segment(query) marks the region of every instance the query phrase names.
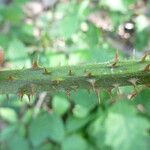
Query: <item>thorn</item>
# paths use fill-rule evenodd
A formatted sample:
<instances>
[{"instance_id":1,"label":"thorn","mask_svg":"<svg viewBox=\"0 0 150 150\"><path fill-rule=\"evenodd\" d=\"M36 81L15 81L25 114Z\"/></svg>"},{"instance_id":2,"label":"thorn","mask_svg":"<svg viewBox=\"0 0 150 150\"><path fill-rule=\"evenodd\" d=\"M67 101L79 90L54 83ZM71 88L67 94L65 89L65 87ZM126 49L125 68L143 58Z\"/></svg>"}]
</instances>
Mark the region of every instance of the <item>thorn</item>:
<instances>
[{"instance_id":1,"label":"thorn","mask_svg":"<svg viewBox=\"0 0 150 150\"><path fill-rule=\"evenodd\" d=\"M130 82L134 87L135 89L138 79L136 78L132 78L127 81Z\"/></svg>"},{"instance_id":2,"label":"thorn","mask_svg":"<svg viewBox=\"0 0 150 150\"><path fill-rule=\"evenodd\" d=\"M31 92L30 90L31 96L34 96L35 92L35 88L34 84L31 84Z\"/></svg>"},{"instance_id":3,"label":"thorn","mask_svg":"<svg viewBox=\"0 0 150 150\"><path fill-rule=\"evenodd\" d=\"M52 83L54 85L58 85L60 82L60 80L53 80Z\"/></svg>"},{"instance_id":4,"label":"thorn","mask_svg":"<svg viewBox=\"0 0 150 150\"><path fill-rule=\"evenodd\" d=\"M43 74L47 75L51 74L50 71L48 71L45 67L44 69L44 73Z\"/></svg>"},{"instance_id":5,"label":"thorn","mask_svg":"<svg viewBox=\"0 0 150 150\"><path fill-rule=\"evenodd\" d=\"M119 60L119 56L118 49L115 54L115 57L113 63L112 62L111 67L116 67L117 64Z\"/></svg>"},{"instance_id":6,"label":"thorn","mask_svg":"<svg viewBox=\"0 0 150 150\"><path fill-rule=\"evenodd\" d=\"M150 71L150 64L146 65L146 67L144 69L145 73L146 71Z\"/></svg>"},{"instance_id":7,"label":"thorn","mask_svg":"<svg viewBox=\"0 0 150 150\"><path fill-rule=\"evenodd\" d=\"M70 76L74 75L73 74L72 70L69 70L68 75Z\"/></svg>"},{"instance_id":8,"label":"thorn","mask_svg":"<svg viewBox=\"0 0 150 150\"><path fill-rule=\"evenodd\" d=\"M22 100L24 95L24 91L22 89L18 94L18 95L21 99L22 102Z\"/></svg>"},{"instance_id":9,"label":"thorn","mask_svg":"<svg viewBox=\"0 0 150 150\"><path fill-rule=\"evenodd\" d=\"M29 100L30 103L31 101L31 95L29 94L27 94L27 96Z\"/></svg>"},{"instance_id":10,"label":"thorn","mask_svg":"<svg viewBox=\"0 0 150 150\"><path fill-rule=\"evenodd\" d=\"M95 86L96 80L94 79L88 79L88 81L92 86L93 91L95 91Z\"/></svg>"},{"instance_id":11,"label":"thorn","mask_svg":"<svg viewBox=\"0 0 150 150\"><path fill-rule=\"evenodd\" d=\"M98 88L96 88L95 91L98 98L98 102L100 105L101 101L99 93L100 89Z\"/></svg>"},{"instance_id":12,"label":"thorn","mask_svg":"<svg viewBox=\"0 0 150 150\"><path fill-rule=\"evenodd\" d=\"M120 94L121 93L119 89L119 84L118 85L117 83L112 85L116 90L117 88L117 94ZM111 91L112 93L112 88Z\"/></svg>"},{"instance_id":13,"label":"thorn","mask_svg":"<svg viewBox=\"0 0 150 150\"><path fill-rule=\"evenodd\" d=\"M91 72L87 72L86 71L85 76L89 78L93 77L92 73Z\"/></svg>"},{"instance_id":14,"label":"thorn","mask_svg":"<svg viewBox=\"0 0 150 150\"><path fill-rule=\"evenodd\" d=\"M88 71L85 69L84 72L86 77L90 78L93 77L92 73Z\"/></svg>"},{"instance_id":15,"label":"thorn","mask_svg":"<svg viewBox=\"0 0 150 150\"><path fill-rule=\"evenodd\" d=\"M137 92L135 90L134 92L128 95L128 99L130 100L136 96L137 96Z\"/></svg>"},{"instance_id":16,"label":"thorn","mask_svg":"<svg viewBox=\"0 0 150 150\"><path fill-rule=\"evenodd\" d=\"M114 87L110 87L106 89L108 90L107 91L110 96L112 96L112 91Z\"/></svg>"},{"instance_id":17,"label":"thorn","mask_svg":"<svg viewBox=\"0 0 150 150\"><path fill-rule=\"evenodd\" d=\"M66 92L67 97L69 98L70 96L70 91L71 90L67 89Z\"/></svg>"},{"instance_id":18,"label":"thorn","mask_svg":"<svg viewBox=\"0 0 150 150\"><path fill-rule=\"evenodd\" d=\"M148 53L145 53L140 62L142 63L145 62L146 59L148 55Z\"/></svg>"},{"instance_id":19,"label":"thorn","mask_svg":"<svg viewBox=\"0 0 150 150\"><path fill-rule=\"evenodd\" d=\"M32 69L38 69L39 68L38 61L37 60L33 60L32 65Z\"/></svg>"},{"instance_id":20,"label":"thorn","mask_svg":"<svg viewBox=\"0 0 150 150\"><path fill-rule=\"evenodd\" d=\"M16 79L14 78L16 77L10 76L6 79L8 79L8 81L12 81Z\"/></svg>"}]
</instances>

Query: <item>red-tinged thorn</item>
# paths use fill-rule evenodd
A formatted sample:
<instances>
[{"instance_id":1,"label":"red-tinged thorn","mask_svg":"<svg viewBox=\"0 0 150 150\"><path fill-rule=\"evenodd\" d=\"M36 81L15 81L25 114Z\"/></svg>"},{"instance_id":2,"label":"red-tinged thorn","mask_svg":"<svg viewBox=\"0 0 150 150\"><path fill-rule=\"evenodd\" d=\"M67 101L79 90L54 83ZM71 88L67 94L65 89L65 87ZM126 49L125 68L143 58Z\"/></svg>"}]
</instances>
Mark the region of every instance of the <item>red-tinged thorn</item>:
<instances>
[{"instance_id":1,"label":"red-tinged thorn","mask_svg":"<svg viewBox=\"0 0 150 150\"><path fill-rule=\"evenodd\" d=\"M145 73L146 71L150 71L150 64L146 65L146 67L144 69Z\"/></svg>"},{"instance_id":2,"label":"red-tinged thorn","mask_svg":"<svg viewBox=\"0 0 150 150\"><path fill-rule=\"evenodd\" d=\"M146 59L148 55L148 53L145 53L143 57L142 57L140 62L143 62L141 63L145 62Z\"/></svg>"},{"instance_id":3,"label":"red-tinged thorn","mask_svg":"<svg viewBox=\"0 0 150 150\"><path fill-rule=\"evenodd\" d=\"M137 96L137 92L135 90L134 92L128 95L128 99L130 100L136 96Z\"/></svg>"},{"instance_id":4,"label":"red-tinged thorn","mask_svg":"<svg viewBox=\"0 0 150 150\"><path fill-rule=\"evenodd\" d=\"M119 60L119 56L118 49L115 54L114 60L112 64L110 65L113 67L115 67L117 64Z\"/></svg>"}]
</instances>

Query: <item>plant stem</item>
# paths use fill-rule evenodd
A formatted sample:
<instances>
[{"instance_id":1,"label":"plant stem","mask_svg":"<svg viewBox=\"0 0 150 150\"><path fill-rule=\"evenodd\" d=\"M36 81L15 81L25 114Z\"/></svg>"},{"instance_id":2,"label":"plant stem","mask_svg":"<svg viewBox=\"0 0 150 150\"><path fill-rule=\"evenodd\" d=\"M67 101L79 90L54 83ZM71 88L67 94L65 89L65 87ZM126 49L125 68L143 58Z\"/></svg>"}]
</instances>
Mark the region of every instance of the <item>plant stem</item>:
<instances>
[{"instance_id":1,"label":"plant stem","mask_svg":"<svg viewBox=\"0 0 150 150\"><path fill-rule=\"evenodd\" d=\"M51 92L55 92L63 90L75 90L79 88L85 89L94 88L92 89L101 88L112 88L116 86L136 85L141 84L139 85L146 84L146 85L150 84L150 61L143 61L145 62L137 61L126 61L122 62L118 62L116 66L111 66L112 62L102 63L89 64L85 65L72 66L60 67L48 68L46 69L42 67L38 68L34 68L18 70L12 70L0 71L0 94L12 94L10 93L19 94L17 93L24 94L31 94L40 92L45 91Z\"/></svg>"}]
</instances>

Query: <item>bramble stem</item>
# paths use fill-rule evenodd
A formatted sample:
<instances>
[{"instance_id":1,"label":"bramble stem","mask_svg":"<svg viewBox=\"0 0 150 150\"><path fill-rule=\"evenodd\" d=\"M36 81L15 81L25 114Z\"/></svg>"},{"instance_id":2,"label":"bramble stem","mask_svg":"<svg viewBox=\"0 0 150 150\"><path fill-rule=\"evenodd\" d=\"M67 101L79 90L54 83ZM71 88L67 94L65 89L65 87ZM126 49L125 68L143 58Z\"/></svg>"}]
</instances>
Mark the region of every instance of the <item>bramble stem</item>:
<instances>
[{"instance_id":1,"label":"bramble stem","mask_svg":"<svg viewBox=\"0 0 150 150\"><path fill-rule=\"evenodd\" d=\"M46 69L41 67L39 68L33 68L29 69L0 71L0 94L9 94L13 93L19 94L17 93L24 94L31 94L41 92L43 91L54 92L62 90L74 90L80 88L84 89L95 88L109 88L117 86L115 85L122 86L131 85L146 84L146 85L150 84L150 61L143 61L145 62L137 61L125 61L123 62L118 62L116 66L111 66L112 62L91 64L86 65L70 66L62 67L48 68Z\"/></svg>"}]
</instances>

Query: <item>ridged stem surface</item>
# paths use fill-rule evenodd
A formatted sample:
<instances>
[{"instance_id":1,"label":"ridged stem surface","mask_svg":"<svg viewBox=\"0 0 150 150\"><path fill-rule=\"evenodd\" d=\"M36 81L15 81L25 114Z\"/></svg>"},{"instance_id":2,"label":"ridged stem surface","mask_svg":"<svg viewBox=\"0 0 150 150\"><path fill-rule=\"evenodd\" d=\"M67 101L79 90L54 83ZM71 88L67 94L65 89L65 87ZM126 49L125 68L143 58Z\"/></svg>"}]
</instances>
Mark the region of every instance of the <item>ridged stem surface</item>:
<instances>
[{"instance_id":1,"label":"ridged stem surface","mask_svg":"<svg viewBox=\"0 0 150 150\"><path fill-rule=\"evenodd\" d=\"M24 94L30 94L42 92L42 91L55 92L62 90L66 91L67 90L75 90L79 88L85 89L94 88L112 88L116 86L136 85L141 84L139 85L146 84L146 85L150 84L150 61L143 61L145 62L137 61L126 61L122 62L118 62L115 66L112 62L103 63L103 64L99 63L83 65L73 66L60 67L48 68L35 68L16 70L10 70L0 71L0 94L12 94L10 93L19 94L17 93Z\"/></svg>"}]
</instances>

